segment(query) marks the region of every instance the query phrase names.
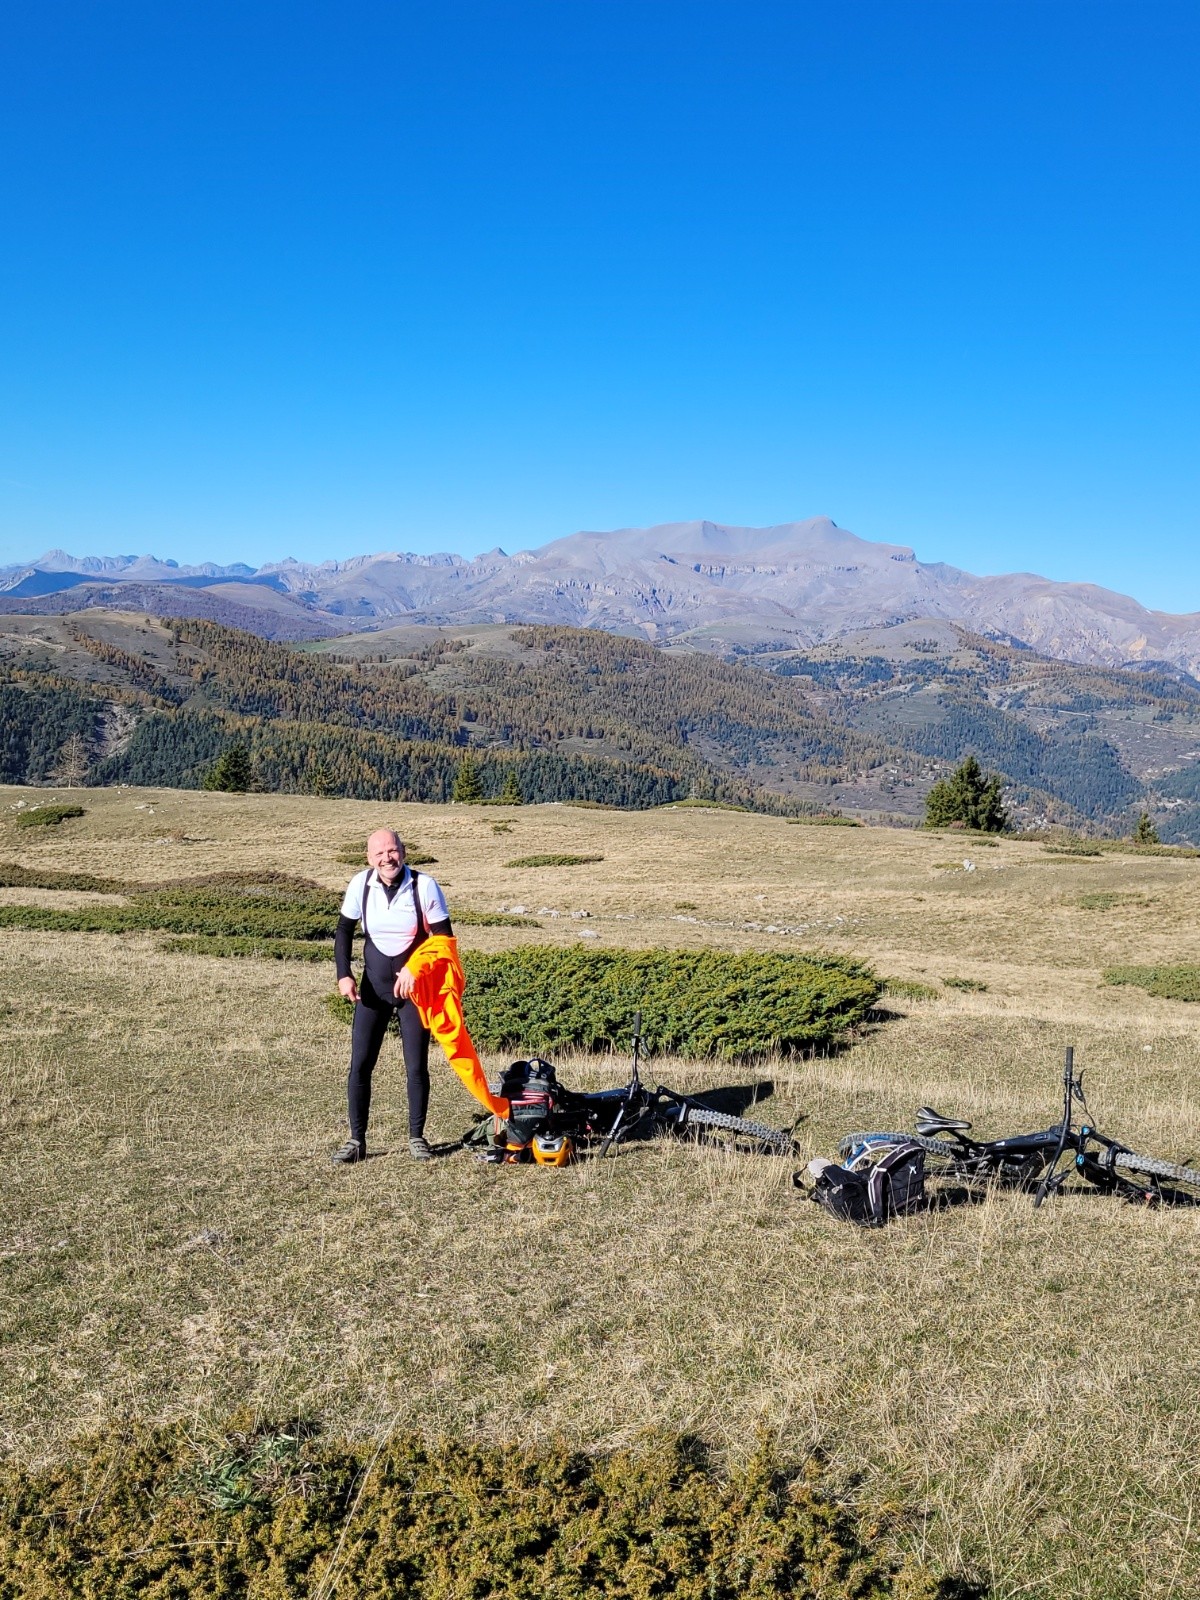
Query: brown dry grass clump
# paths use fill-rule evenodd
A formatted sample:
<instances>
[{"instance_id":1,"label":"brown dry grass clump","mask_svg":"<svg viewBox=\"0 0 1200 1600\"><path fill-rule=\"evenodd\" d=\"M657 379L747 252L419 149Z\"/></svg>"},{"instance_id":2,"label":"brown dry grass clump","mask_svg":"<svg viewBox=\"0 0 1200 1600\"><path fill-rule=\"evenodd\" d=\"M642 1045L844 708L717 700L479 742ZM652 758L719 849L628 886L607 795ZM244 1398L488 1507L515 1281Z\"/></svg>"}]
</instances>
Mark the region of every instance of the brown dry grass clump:
<instances>
[{"instance_id":1,"label":"brown dry grass clump","mask_svg":"<svg viewBox=\"0 0 1200 1600\"><path fill-rule=\"evenodd\" d=\"M600 1450L630 1446L648 1425L701 1436L732 1472L767 1426L793 1460L823 1450L832 1487L884 1526L895 1550L937 1570L977 1576L997 1594L1160 1600L1200 1592L1200 1439L1195 1404L1200 1218L1068 1196L1035 1212L1019 1194L866 1234L839 1225L790 1190L790 1164L683 1145L644 1145L563 1171L483 1168L459 1152L420 1166L404 1154L402 1077L390 1040L377 1076L374 1160L345 1172L326 1162L343 1117L346 1034L321 1008L329 976L319 965L216 960L159 951L151 934L7 933L0 951L0 1135L8 1160L0 1208L0 1445L16 1465L59 1461L74 1439L119 1422L216 1424L244 1403L261 1417L316 1416L330 1438L382 1440L404 1431L487 1444L511 1439ZM1186 857L1045 858L1038 844L1003 840L974 873L938 874L936 838L867 828L788 828L781 820L688 808L645 814L527 806L521 840L540 853L604 854L596 868L530 870L520 892L543 928L465 928L462 943L481 950L576 942L582 925L606 948L828 950L860 957L887 974L898 1012L837 1057L736 1069L655 1061L649 1072L682 1089L771 1080L755 1115L783 1126L799 1115L804 1152L829 1154L849 1127L906 1125L925 1100L997 1134L1053 1121L1062 1047L1074 1043L1100 1127L1148 1153L1181 1159L1200 1150L1197 1008L1100 981L1108 966L1200 963L1200 868ZM84 870L126 883L268 868L341 889L330 854L351 831L405 824L439 855L438 879L483 909L512 899L504 839L475 811L254 796L94 791L86 818L9 845L29 872ZM449 1148L474 1105L436 1063L430 1136ZM616 1082L621 1062L582 1057L559 1064L570 1084ZM1080 894L1118 894L1102 916L1080 906ZM932 991L949 972L987 989ZM173 843L171 829L208 836L208 845Z\"/></svg>"}]
</instances>

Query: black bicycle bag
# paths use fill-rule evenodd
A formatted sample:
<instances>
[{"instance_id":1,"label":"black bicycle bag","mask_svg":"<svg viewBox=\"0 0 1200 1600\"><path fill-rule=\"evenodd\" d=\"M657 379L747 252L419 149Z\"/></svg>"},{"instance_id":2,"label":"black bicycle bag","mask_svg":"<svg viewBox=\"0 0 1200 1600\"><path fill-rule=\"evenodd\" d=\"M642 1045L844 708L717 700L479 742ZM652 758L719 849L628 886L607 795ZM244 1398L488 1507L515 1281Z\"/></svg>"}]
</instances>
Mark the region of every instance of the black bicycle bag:
<instances>
[{"instance_id":1,"label":"black bicycle bag","mask_svg":"<svg viewBox=\"0 0 1200 1600\"><path fill-rule=\"evenodd\" d=\"M808 1169L813 1181L809 1197L839 1219L867 1227L881 1227L894 1217L921 1209L925 1201L925 1151L914 1143L889 1146L878 1161L865 1171L854 1171L830 1162L813 1162ZM801 1173L796 1173L793 1178L798 1188L803 1186Z\"/></svg>"},{"instance_id":2,"label":"black bicycle bag","mask_svg":"<svg viewBox=\"0 0 1200 1600\"><path fill-rule=\"evenodd\" d=\"M546 1131L562 1099L562 1090L552 1063L537 1057L513 1062L505 1070L499 1088L500 1096L508 1101L510 1107L507 1127L510 1144L522 1146L529 1144L535 1134Z\"/></svg>"}]
</instances>

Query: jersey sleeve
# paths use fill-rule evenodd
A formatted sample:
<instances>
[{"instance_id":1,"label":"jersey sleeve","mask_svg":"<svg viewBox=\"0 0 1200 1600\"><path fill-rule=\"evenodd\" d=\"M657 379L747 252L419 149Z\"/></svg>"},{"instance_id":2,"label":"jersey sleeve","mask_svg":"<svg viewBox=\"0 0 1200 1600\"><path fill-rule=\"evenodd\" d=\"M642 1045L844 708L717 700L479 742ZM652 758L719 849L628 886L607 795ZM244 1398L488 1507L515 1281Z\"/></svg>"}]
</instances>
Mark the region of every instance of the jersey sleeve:
<instances>
[{"instance_id":1,"label":"jersey sleeve","mask_svg":"<svg viewBox=\"0 0 1200 1600\"><path fill-rule=\"evenodd\" d=\"M449 913L444 894L439 884L427 874L421 873L418 881L420 888L422 904L427 923L432 924L449 919Z\"/></svg>"},{"instance_id":2,"label":"jersey sleeve","mask_svg":"<svg viewBox=\"0 0 1200 1600\"><path fill-rule=\"evenodd\" d=\"M360 921L362 916L362 905L363 893L369 868L357 874L351 880L348 886L340 908L340 914L355 921Z\"/></svg>"}]
</instances>

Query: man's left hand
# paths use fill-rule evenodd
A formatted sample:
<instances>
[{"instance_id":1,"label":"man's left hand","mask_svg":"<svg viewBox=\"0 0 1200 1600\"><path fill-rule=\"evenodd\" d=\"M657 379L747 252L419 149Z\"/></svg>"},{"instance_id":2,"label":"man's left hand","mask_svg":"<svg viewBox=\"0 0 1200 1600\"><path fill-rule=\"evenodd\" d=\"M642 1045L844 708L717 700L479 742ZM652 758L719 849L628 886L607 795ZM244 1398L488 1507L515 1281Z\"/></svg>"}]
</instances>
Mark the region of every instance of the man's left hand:
<instances>
[{"instance_id":1,"label":"man's left hand","mask_svg":"<svg viewBox=\"0 0 1200 1600\"><path fill-rule=\"evenodd\" d=\"M406 966L397 974L394 987L394 995L397 1000L406 1000L411 998L415 985L414 975Z\"/></svg>"}]
</instances>

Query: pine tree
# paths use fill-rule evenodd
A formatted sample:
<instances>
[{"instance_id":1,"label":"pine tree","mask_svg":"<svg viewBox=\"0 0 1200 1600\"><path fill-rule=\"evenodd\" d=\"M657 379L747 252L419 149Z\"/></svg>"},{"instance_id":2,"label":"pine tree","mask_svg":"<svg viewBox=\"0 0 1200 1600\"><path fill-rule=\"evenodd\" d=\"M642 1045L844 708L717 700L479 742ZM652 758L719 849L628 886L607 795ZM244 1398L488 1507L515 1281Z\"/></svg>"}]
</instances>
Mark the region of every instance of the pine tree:
<instances>
[{"instance_id":1,"label":"pine tree","mask_svg":"<svg viewBox=\"0 0 1200 1600\"><path fill-rule=\"evenodd\" d=\"M308 789L311 794L318 797L328 797L334 793L334 783L328 766L324 758L319 758L308 775Z\"/></svg>"},{"instance_id":2,"label":"pine tree","mask_svg":"<svg viewBox=\"0 0 1200 1600\"><path fill-rule=\"evenodd\" d=\"M510 767L507 771L503 785L498 797L498 803L510 805L520 805L524 803L524 798L520 783L515 768Z\"/></svg>"},{"instance_id":3,"label":"pine tree","mask_svg":"<svg viewBox=\"0 0 1200 1600\"><path fill-rule=\"evenodd\" d=\"M1133 841L1139 845L1156 845L1160 843L1159 835L1147 812L1143 811L1138 818L1133 834Z\"/></svg>"},{"instance_id":4,"label":"pine tree","mask_svg":"<svg viewBox=\"0 0 1200 1600\"><path fill-rule=\"evenodd\" d=\"M250 789L253 776L249 752L244 742L238 739L225 750L209 770L203 781L203 788L210 790L244 793Z\"/></svg>"},{"instance_id":5,"label":"pine tree","mask_svg":"<svg viewBox=\"0 0 1200 1600\"><path fill-rule=\"evenodd\" d=\"M477 765L473 757L469 754L464 756L455 773L451 797L452 801L459 803L476 804L482 801L484 797L483 789Z\"/></svg>"},{"instance_id":6,"label":"pine tree","mask_svg":"<svg viewBox=\"0 0 1200 1600\"><path fill-rule=\"evenodd\" d=\"M961 826L977 831L990 833L1003 831L1008 821L1002 802L1002 780L998 774L985 778L976 758L972 755L966 758L950 777L935 784L926 798L925 827Z\"/></svg>"}]
</instances>

